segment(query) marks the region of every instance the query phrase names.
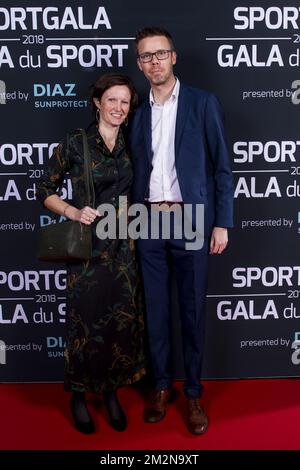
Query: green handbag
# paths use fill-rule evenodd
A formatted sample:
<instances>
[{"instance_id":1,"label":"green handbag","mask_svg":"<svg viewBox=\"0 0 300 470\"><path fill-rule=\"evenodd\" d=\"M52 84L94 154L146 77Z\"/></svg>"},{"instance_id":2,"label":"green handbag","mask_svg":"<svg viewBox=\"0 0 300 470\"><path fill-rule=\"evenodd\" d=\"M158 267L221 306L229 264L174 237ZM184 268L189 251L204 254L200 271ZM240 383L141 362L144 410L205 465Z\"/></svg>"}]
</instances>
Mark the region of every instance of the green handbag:
<instances>
[{"instance_id":1,"label":"green handbag","mask_svg":"<svg viewBox=\"0 0 300 470\"><path fill-rule=\"evenodd\" d=\"M92 255L92 231L91 226L83 224L77 221L68 220L60 223L52 223L44 227L40 228L38 238L37 257L39 260L53 262L76 262L90 259ZM84 159L84 175L86 190L86 204L93 208L95 204L95 196L91 170L91 159L85 130L81 129L83 141Z\"/></svg>"}]
</instances>

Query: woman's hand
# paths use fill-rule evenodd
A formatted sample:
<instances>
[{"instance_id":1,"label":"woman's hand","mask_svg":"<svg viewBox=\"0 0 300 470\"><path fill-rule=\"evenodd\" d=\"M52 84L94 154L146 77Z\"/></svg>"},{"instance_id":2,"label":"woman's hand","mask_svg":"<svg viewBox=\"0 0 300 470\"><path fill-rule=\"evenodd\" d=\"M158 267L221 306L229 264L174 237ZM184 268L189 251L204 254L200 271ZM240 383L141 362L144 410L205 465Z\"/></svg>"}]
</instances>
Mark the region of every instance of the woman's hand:
<instances>
[{"instance_id":1,"label":"woman's hand","mask_svg":"<svg viewBox=\"0 0 300 470\"><path fill-rule=\"evenodd\" d=\"M88 206L86 206L82 209L78 209L72 206L70 206L65 208L64 214L66 217L74 221L78 221L84 224L89 225L99 216L98 211Z\"/></svg>"}]
</instances>

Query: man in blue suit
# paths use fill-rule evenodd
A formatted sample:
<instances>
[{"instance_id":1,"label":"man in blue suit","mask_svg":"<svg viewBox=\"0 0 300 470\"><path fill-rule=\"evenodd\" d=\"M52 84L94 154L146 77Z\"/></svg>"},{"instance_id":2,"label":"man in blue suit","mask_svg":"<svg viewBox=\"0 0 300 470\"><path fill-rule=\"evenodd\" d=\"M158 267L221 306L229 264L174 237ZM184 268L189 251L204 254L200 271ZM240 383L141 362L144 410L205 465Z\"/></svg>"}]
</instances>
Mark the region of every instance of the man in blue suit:
<instances>
[{"instance_id":1,"label":"man in blue suit","mask_svg":"<svg viewBox=\"0 0 300 470\"><path fill-rule=\"evenodd\" d=\"M186 86L174 76L173 69L177 59L172 38L168 31L157 27L140 29L136 37L137 58L138 67L149 81L151 88L149 97L138 109L134 118L131 133L131 142L134 172L133 202L147 204L150 216L154 209L162 215L165 211L170 212L170 222L174 224L176 210L186 204L191 205L193 222L197 204L204 206L204 230L198 228L204 237L202 249L187 249L186 238L178 239L174 236L174 225L168 240L160 234L159 238L138 239L138 248L144 283L150 351L155 381L155 388L146 406L144 418L146 422L158 422L166 415L167 403L171 400L172 365L170 319L170 277L173 271L176 278L180 311L185 373L184 392L186 400L188 430L194 434L202 434L207 430L208 420L199 402L203 387L200 382L203 347L205 303L207 286L208 254L222 254L228 242L228 227L233 227L233 184L226 146L221 106L214 95L202 90Z\"/></svg>"}]
</instances>

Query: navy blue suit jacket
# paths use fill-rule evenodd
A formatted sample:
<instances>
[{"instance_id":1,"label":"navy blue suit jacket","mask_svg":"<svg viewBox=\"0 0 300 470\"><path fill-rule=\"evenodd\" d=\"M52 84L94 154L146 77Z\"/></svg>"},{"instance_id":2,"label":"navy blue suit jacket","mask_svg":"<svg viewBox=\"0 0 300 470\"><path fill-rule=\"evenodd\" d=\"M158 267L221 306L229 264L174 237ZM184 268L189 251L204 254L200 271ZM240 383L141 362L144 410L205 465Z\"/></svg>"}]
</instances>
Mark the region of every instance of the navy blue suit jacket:
<instances>
[{"instance_id":1,"label":"navy blue suit jacket","mask_svg":"<svg viewBox=\"0 0 300 470\"><path fill-rule=\"evenodd\" d=\"M229 162L223 123L223 114L220 104L213 94L202 90L180 84L175 137L175 164L180 190L184 203L194 204L204 204L205 216L205 234L209 235L213 226L224 227L233 227L233 180ZM151 118L151 109L149 100L145 100L136 111L131 128L130 139L134 172L133 195L133 203L142 203L147 195L152 167Z\"/></svg>"}]
</instances>

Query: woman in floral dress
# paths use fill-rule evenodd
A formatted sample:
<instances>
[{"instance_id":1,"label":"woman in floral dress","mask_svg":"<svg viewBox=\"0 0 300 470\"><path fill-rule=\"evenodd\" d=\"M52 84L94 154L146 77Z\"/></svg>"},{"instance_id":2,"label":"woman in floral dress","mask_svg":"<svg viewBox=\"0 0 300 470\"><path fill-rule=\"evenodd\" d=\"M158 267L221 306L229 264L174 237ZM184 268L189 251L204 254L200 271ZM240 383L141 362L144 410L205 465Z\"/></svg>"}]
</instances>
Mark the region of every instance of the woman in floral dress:
<instances>
[{"instance_id":1,"label":"woman in floral dress","mask_svg":"<svg viewBox=\"0 0 300 470\"><path fill-rule=\"evenodd\" d=\"M37 184L37 197L48 209L67 218L92 226L93 240L92 258L86 262L70 263L67 267L68 276L67 289L67 323L65 361L65 390L72 392L71 401L71 410L76 428L83 433L91 433L95 431L95 425L86 405L85 392L101 394L109 416L110 423L116 430L123 431L126 427L126 416L117 398L117 389L140 379L145 373L143 310L133 242L128 239L116 239L100 240L95 233L99 216L97 208L101 203L109 203L115 206L117 217L124 208L119 207L119 196L129 197L132 180L132 170L130 156L125 142L123 124L137 103L137 96L131 81L127 76L120 74L105 74L95 83L91 96L92 105L96 114L96 121L86 131L92 166L92 174L95 193L95 208L85 206L84 157L82 135L79 129L71 132L66 140L56 148L42 177ZM68 172L72 183L73 195L71 202L63 201L56 192L61 186Z\"/></svg>"}]
</instances>

